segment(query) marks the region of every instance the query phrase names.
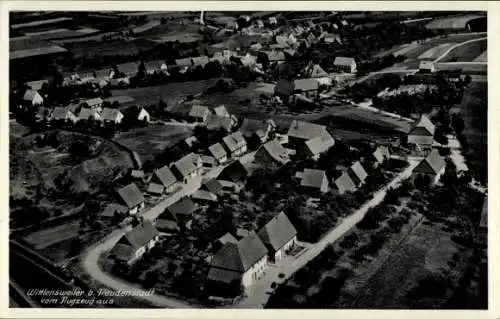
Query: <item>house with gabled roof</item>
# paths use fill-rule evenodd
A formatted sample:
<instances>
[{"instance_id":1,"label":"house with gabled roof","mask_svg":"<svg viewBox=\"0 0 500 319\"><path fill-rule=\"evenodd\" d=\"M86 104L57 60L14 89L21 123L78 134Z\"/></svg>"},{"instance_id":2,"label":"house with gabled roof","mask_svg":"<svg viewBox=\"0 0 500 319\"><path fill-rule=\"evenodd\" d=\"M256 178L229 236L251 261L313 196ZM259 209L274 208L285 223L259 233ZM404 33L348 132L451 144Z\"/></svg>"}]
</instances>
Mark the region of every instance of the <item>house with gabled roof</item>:
<instances>
[{"instance_id":1,"label":"house with gabled roof","mask_svg":"<svg viewBox=\"0 0 500 319\"><path fill-rule=\"evenodd\" d=\"M159 238L159 232L150 221L143 221L127 233L123 235L110 251L108 256L117 263L125 264L130 266L140 259L144 254L155 246Z\"/></svg>"},{"instance_id":2,"label":"house with gabled roof","mask_svg":"<svg viewBox=\"0 0 500 319\"><path fill-rule=\"evenodd\" d=\"M303 95L308 98L313 99L317 97L318 95L319 86L319 82L317 79L313 78L304 78L302 79L298 79L294 80L294 93Z\"/></svg>"},{"instance_id":3,"label":"house with gabled roof","mask_svg":"<svg viewBox=\"0 0 500 319\"><path fill-rule=\"evenodd\" d=\"M193 105L188 115L190 119L198 123L206 123L207 119L210 114L210 111L208 107L199 105Z\"/></svg>"},{"instance_id":4,"label":"house with gabled roof","mask_svg":"<svg viewBox=\"0 0 500 319\"><path fill-rule=\"evenodd\" d=\"M240 126L239 130L243 135L246 139L250 140L255 139L259 144L264 143L269 139L269 135L275 130L276 126L275 122L271 119L262 120L252 119L245 118Z\"/></svg>"},{"instance_id":5,"label":"house with gabled roof","mask_svg":"<svg viewBox=\"0 0 500 319\"><path fill-rule=\"evenodd\" d=\"M334 183L339 193L339 194L343 194L346 192L352 192L356 191L357 188L354 182L351 177L347 172L343 172L338 178L334 180Z\"/></svg>"},{"instance_id":6,"label":"house with gabled roof","mask_svg":"<svg viewBox=\"0 0 500 319\"><path fill-rule=\"evenodd\" d=\"M248 178L252 173L250 166L243 164L240 160L236 160L231 163L222 170L217 179L218 179L222 185L222 181L226 181L230 182L235 183L241 182Z\"/></svg>"},{"instance_id":7,"label":"house with gabled roof","mask_svg":"<svg viewBox=\"0 0 500 319\"><path fill-rule=\"evenodd\" d=\"M104 124L109 124L111 123L117 125L121 123L124 117L124 116L120 111L119 109L108 108L104 108L102 111L101 115L101 119Z\"/></svg>"},{"instance_id":8,"label":"house with gabled roof","mask_svg":"<svg viewBox=\"0 0 500 319\"><path fill-rule=\"evenodd\" d=\"M48 119L51 121L59 121L67 123L75 123L79 120L78 119L74 113L67 107L55 107Z\"/></svg>"},{"instance_id":9,"label":"house with gabled roof","mask_svg":"<svg viewBox=\"0 0 500 319\"><path fill-rule=\"evenodd\" d=\"M368 175L366 171L359 161L357 161L349 167L348 172L351 177L355 183L355 184L359 186L364 183Z\"/></svg>"},{"instance_id":10,"label":"house with gabled roof","mask_svg":"<svg viewBox=\"0 0 500 319\"><path fill-rule=\"evenodd\" d=\"M308 140L304 144L305 147L303 148L306 152L306 156L310 156L315 160L319 159L320 155L326 152L335 145L335 141L333 137L327 132L325 134L321 135Z\"/></svg>"},{"instance_id":11,"label":"house with gabled roof","mask_svg":"<svg viewBox=\"0 0 500 319\"><path fill-rule=\"evenodd\" d=\"M173 173L177 175L178 179L184 181L182 182L187 183L190 179L200 175L203 171L203 166L201 157L198 155L193 153L189 153L189 154L180 159L174 163L171 167Z\"/></svg>"},{"instance_id":12,"label":"house with gabled roof","mask_svg":"<svg viewBox=\"0 0 500 319\"><path fill-rule=\"evenodd\" d=\"M408 143L416 146L417 148L425 151L431 148L434 141L435 126L426 115L422 115L420 119L416 125L411 130L408 135Z\"/></svg>"},{"instance_id":13,"label":"house with gabled roof","mask_svg":"<svg viewBox=\"0 0 500 319\"><path fill-rule=\"evenodd\" d=\"M288 129L287 134L290 144L296 145L298 147L302 147L305 142L312 139L317 137L321 137L325 140L331 139L331 135L328 132L325 126L304 121L293 120Z\"/></svg>"},{"instance_id":14,"label":"house with gabled roof","mask_svg":"<svg viewBox=\"0 0 500 319\"><path fill-rule=\"evenodd\" d=\"M97 109L83 108L82 108L79 113L78 117L78 121L100 121L101 119L100 113L99 113Z\"/></svg>"},{"instance_id":15,"label":"house with gabled roof","mask_svg":"<svg viewBox=\"0 0 500 319\"><path fill-rule=\"evenodd\" d=\"M157 217L155 222L156 226L160 231L169 232L173 232L178 231L182 228L190 228L194 212L197 208L197 205L190 199L185 197L180 200L176 202L168 207Z\"/></svg>"},{"instance_id":16,"label":"house with gabled roof","mask_svg":"<svg viewBox=\"0 0 500 319\"><path fill-rule=\"evenodd\" d=\"M151 117L149 113L144 107L140 106L132 106L123 110L123 114L125 118L126 118L132 122L136 122L149 123L151 119Z\"/></svg>"},{"instance_id":17,"label":"house with gabled roof","mask_svg":"<svg viewBox=\"0 0 500 319\"><path fill-rule=\"evenodd\" d=\"M444 158L440 155L438 150L434 149L413 169L413 180L419 176L428 176L430 179L432 184L436 184L444 173L446 164Z\"/></svg>"},{"instance_id":18,"label":"house with gabled roof","mask_svg":"<svg viewBox=\"0 0 500 319\"><path fill-rule=\"evenodd\" d=\"M144 62L144 66L147 74L151 75L151 74L163 72L166 73L168 73L168 68L165 62L161 60L156 60L154 61L150 61Z\"/></svg>"},{"instance_id":19,"label":"house with gabled roof","mask_svg":"<svg viewBox=\"0 0 500 319\"><path fill-rule=\"evenodd\" d=\"M117 193L120 201L128 208L128 213L131 215L135 215L139 211L144 208L145 204L145 200L143 195L135 183L131 183L119 189L118 189Z\"/></svg>"},{"instance_id":20,"label":"house with gabled roof","mask_svg":"<svg viewBox=\"0 0 500 319\"><path fill-rule=\"evenodd\" d=\"M223 139L223 143L226 148L228 151L231 157L238 157L242 155L247 152L247 143L245 139L240 131L238 131L224 137Z\"/></svg>"},{"instance_id":21,"label":"house with gabled roof","mask_svg":"<svg viewBox=\"0 0 500 319\"><path fill-rule=\"evenodd\" d=\"M355 73L356 71L357 66L355 61L354 58L350 57L336 57L333 64L333 67L336 72Z\"/></svg>"},{"instance_id":22,"label":"house with gabled roof","mask_svg":"<svg viewBox=\"0 0 500 319\"><path fill-rule=\"evenodd\" d=\"M224 105L220 105L212 109L212 111L215 115L223 117L231 117L231 114L229 113Z\"/></svg>"},{"instance_id":23,"label":"house with gabled roof","mask_svg":"<svg viewBox=\"0 0 500 319\"><path fill-rule=\"evenodd\" d=\"M227 153L223 146L219 143L216 143L208 147L208 151L210 154L210 155L214 157L218 164L222 164L226 162L228 158Z\"/></svg>"},{"instance_id":24,"label":"house with gabled roof","mask_svg":"<svg viewBox=\"0 0 500 319\"><path fill-rule=\"evenodd\" d=\"M327 43L333 43L342 44L342 40L340 35L335 33L329 33L331 34L326 34L324 37L324 42Z\"/></svg>"},{"instance_id":25,"label":"house with gabled roof","mask_svg":"<svg viewBox=\"0 0 500 319\"><path fill-rule=\"evenodd\" d=\"M424 73L432 73L436 72L436 68L435 64L433 60L421 60L419 66L419 72Z\"/></svg>"},{"instance_id":26,"label":"house with gabled roof","mask_svg":"<svg viewBox=\"0 0 500 319\"><path fill-rule=\"evenodd\" d=\"M108 68L106 68L102 69L94 70L93 73L94 79L97 81L104 80L108 80L112 79L115 73L112 69Z\"/></svg>"},{"instance_id":27,"label":"house with gabled roof","mask_svg":"<svg viewBox=\"0 0 500 319\"><path fill-rule=\"evenodd\" d=\"M155 171L152 176L150 181L150 185L153 184L157 184L163 186L165 192L170 193L174 191L178 185L178 181L173 173L167 165L166 165L161 168L156 170Z\"/></svg>"},{"instance_id":28,"label":"house with gabled roof","mask_svg":"<svg viewBox=\"0 0 500 319\"><path fill-rule=\"evenodd\" d=\"M105 218L113 218L116 214L120 214L124 215L128 213L128 209L126 206L115 203L111 203L107 205L106 205L105 209L101 212L99 216Z\"/></svg>"},{"instance_id":29,"label":"house with gabled roof","mask_svg":"<svg viewBox=\"0 0 500 319\"><path fill-rule=\"evenodd\" d=\"M300 179L301 181L300 185L305 188L313 190L318 190L323 193L328 192L329 183L325 171L321 170L305 168L303 172L297 172L295 177Z\"/></svg>"},{"instance_id":30,"label":"house with gabled roof","mask_svg":"<svg viewBox=\"0 0 500 319\"><path fill-rule=\"evenodd\" d=\"M38 91L31 89L27 89L24 94L22 99L24 104L29 104L27 105L33 106L42 105L44 101L42 96L38 93Z\"/></svg>"},{"instance_id":31,"label":"house with gabled roof","mask_svg":"<svg viewBox=\"0 0 500 319\"><path fill-rule=\"evenodd\" d=\"M126 63L118 64L116 67L118 71L126 75L127 76L132 77L136 76L139 70L139 64L135 62L128 62Z\"/></svg>"},{"instance_id":32,"label":"house with gabled roof","mask_svg":"<svg viewBox=\"0 0 500 319\"><path fill-rule=\"evenodd\" d=\"M267 248L269 261L273 263L277 263L284 258L289 250L294 247L297 242L297 231L284 212L280 212L258 231L258 236Z\"/></svg>"},{"instance_id":33,"label":"house with gabled roof","mask_svg":"<svg viewBox=\"0 0 500 319\"><path fill-rule=\"evenodd\" d=\"M375 161L375 166L382 164L385 161L390 159L390 152L388 147L386 146L378 146L374 152L373 151L372 155Z\"/></svg>"},{"instance_id":34,"label":"house with gabled roof","mask_svg":"<svg viewBox=\"0 0 500 319\"><path fill-rule=\"evenodd\" d=\"M273 50L269 51L259 51L267 57L270 63L277 62L282 62L286 60L286 56L285 56L284 52L276 50Z\"/></svg>"},{"instance_id":35,"label":"house with gabled roof","mask_svg":"<svg viewBox=\"0 0 500 319\"><path fill-rule=\"evenodd\" d=\"M286 148L281 145L278 140L274 139L266 143L259 147L255 154L254 162L255 162L269 166L280 166L286 164L290 161L289 153Z\"/></svg>"},{"instance_id":36,"label":"house with gabled roof","mask_svg":"<svg viewBox=\"0 0 500 319\"><path fill-rule=\"evenodd\" d=\"M217 201L217 196L214 194L208 191L204 190L198 190L191 196L192 200L201 204L209 204Z\"/></svg>"},{"instance_id":37,"label":"house with gabled roof","mask_svg":"<svg viewBox=\"0 0 500 319\"><path fill-rule=\"evenodd\" d=\"M97 98L93 98L85 100L83 103L85 105L92 109L98 109L102 107L104 101L99 97L95 97Z\"/></svg>"},{"instance_id":38,"label":"house with gabled roof","mask_svg":"<svg viewBox=\"0 0 500 319\"><path fill-rule=\"evenodd\" d=\"M221 183L216 179L210 179L202 184L200 188L201 189L208 191L216 195L222 195L223 193L223 187Z\"/></svg>"},{"instance_id":39,"label":"house with gabled roof","mask_svg":"<svg viewBox=\"0 0 500 319\"><path fill-rule=\"evenodd\" d=\"M233 126L233 121L231 117L221 116L213 114L209 114L206 120L205 124L207 129L211 131L222 129L226 131L228 133L230 132Z\"/></svg>"},{"instance_id":40,"label":"house with gabled roof","mask_svg":"<svg viewBox=\"0 0 500 319\"><path fill-rule=\"evenodd\" d=\"M49 83L49 81L44 79L44 80L29 81L25 83L26 86L31 89L38 92L39 91L42 89L44 85L48 85Z\"/></svg>"},{"instance_id":41,"label":"house with gabled roof","mask_svg":"<svg viewBox=\"0 0 500 319\"><path fill-rule=\"evenodd\" d=\"M257 280L261 278L267 266L267 249L256 233L253 230L250 234L237 242L228 242L216 253L212 259L210 268L207 279L214 282L228 284L242 285L246 287L250 286Z\"/></svg>"}]
</instances>

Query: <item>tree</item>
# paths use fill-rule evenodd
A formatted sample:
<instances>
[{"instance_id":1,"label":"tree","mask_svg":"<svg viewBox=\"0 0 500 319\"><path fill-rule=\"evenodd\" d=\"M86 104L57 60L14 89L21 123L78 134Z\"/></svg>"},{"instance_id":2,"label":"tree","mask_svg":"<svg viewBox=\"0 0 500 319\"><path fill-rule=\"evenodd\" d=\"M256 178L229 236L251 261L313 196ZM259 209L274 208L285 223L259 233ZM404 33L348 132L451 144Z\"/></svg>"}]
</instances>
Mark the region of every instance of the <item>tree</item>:
<instances>
[{"instance_id":1,"label":"tree","mask_svg":"<svg viewBox=\"0 0 500 319\"><path fill-rule=\"evenodd\" d=\"M81 141L76 141L72 143L71 143L68 150L71 157L76 160L79 161L83 159L91 154L90 145Z\"/></svg>"},{"instance_id":2,"label":"tree","mask_svg":"<svg viewBox=\"0 0 500 319\"><path fill-rule=\"evenodd\" d=\"M463 132L465 128L465 124L464 120L460 114L455 113L452 117L452 126L455 131L457 135L459 135Z\"/></svg>"}]
</instances>

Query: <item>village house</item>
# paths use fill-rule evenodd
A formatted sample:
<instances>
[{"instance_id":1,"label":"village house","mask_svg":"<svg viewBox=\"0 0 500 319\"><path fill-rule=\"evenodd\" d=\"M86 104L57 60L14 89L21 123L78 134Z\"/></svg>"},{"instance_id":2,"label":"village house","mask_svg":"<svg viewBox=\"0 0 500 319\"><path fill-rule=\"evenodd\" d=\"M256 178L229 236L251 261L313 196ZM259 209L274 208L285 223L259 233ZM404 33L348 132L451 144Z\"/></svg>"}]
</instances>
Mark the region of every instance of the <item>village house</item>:
<instances>
[{"instance_id":1,"label":"village house","mask_svg":"<svg viewBox=\"0 0 500 319\"><path fill-rule=\"evenodd\" d=\"M156 224L157 228L161 231L174 231L185 228L189 229L191 225L194 212L197 208L196 204L192 200L185 197L180 200L166 208L164 212L158 216L156 220Z\"/></svg>"},{"instance_id":2,"label":"village house","mask_svg":"<svg viewBox=\"0 0 500 319\"><path fill-rule=\"evenodd\" d=\"M130 177L134 179L138 179L143 180L145 178L145 174L143 170L136 169L132 169L130 172Z\"/></svg>"},{"instance_id":3,"label":"village house","mask_svg":"<svg viewBox=\"0 0 500 319\"><path fill-rule=\"evenodd\" d=\"M200 189L205 190L214 194L218 196L223 194L223 187L221 183L216 179L210 179L202 184L200 188Z\"/></svg>"},{"instance_id":4,"label":"village house","mask_svg":"<svg viewBox=\"0 0 500 319\"><path fill-rule=\"evenodd\" d=\"M202 204L208 204L213 203L217 201L217 196L214 194L205 190L199 190L195 192L191 197L193 201Z\"/></svg>"},{"instance_id":5,"label":"village house","mask_svg":"<svg viewBox=\"0 0 500 319\"><path fill-rule=\"evenodd\" d=\"M300 179L301 181L300 185L308 189L320 190L322 193L326 193L329 188L329 183L325 171L321 170L305 168L303 172L297 172L295 177Z\"/></svg>"},{"instance_id":6,"label":"village house","mask_svg":"<svg viewBox=\"0 0 500 319\"><path fill-rule=\"evenodd\" d=\"M238 241L231 233L227 233L220 237L212 243L212 251L216 252L220 250L225 244L230 243L235 243L235 245Z\"/></svg>"},{"instance_id":7,"label":"village house","mask_svg":"<svg viewBox=\"0 0 500 319\"><path fill-rule=\"evenodd\" d=\"M146 193L147 193L154 196L159 196L163 194L165 189L163 185L155 183L149 183L147 189L146 188Z\"/></svg>"},{"instance_id":8,"label":"village house","mask_svg":"<svg viewBox=\"0 0 500 319\"><path fill-rule=\"evenodd\" d=\"M269 20L269 24L272 25L277 25L278 23L277 18L275 17L269 17L268 20Z\"/></svg>"},{"instance_id":9,"label":"village house","mask_svg":"<svg viewBox=\"0 0 500 319\"><path fill-rule=\"evenodd\" d=\"M372 153L373 158L375 161L375 165L373 166L377 166L381 164L385 161L388 161L390 158L390 152L388 147L386 146L378 146L376 150Z\"/></svg>"},{"instance_id":10,"label":"village house","mask_svg":"<svg viewBox=\"0 0 500 319\"><path fill-rule=\"evenodd\" d=\"M78 120L77 116L67 107L55 107L53 111L49 117L49 121L54 121L67 123L71 123L73 124L77 122Z\"/></svg>"},{"instance_id":11,"label":"village house","mask_svg":"<svg viewBox=\"0 0 500 319\"><path fill-rule=\"evenodd\" d=\"M44 100L42 96L35 90L31 89L27 89L24 95L22 100L24 105L34 106L38 106L43 104Z\"/></svg>"},{"instance_id":12,"label":"village house","mask_svg":"<svg viewBox=\"0 0 500 319\"><path fill-rule=\"evenodd\" d=\"M226 162L228 158L227 155L227 153L223 146L219 143L217 143L208 147L208 150L211 156L216 160L218 164L222 164Z\"/></svg>"},{"instance_id":13,"label":"village house","mask_svg":"<svg viewBox=\"0 0 500 319\"><path fill-rule=\"evenodd\" d=\"M156 60L158 61L150 61L144 62L144 66L146 74L150 75L163 72L164 73L168 73L168 68L165 62L160 60Z\"/></svg>"},{"instance_id":14,"label":"village house","mask_svg":"<svg viewBox=\"0 0 500 319\"><path fill-rule=\"evenodd\" d=\"M163 187L163 191L167 193L172 193L176 188L178 186L176 178L170 169L166 164L162 168L155 170L149 182L150 187L153 184L160 185ZM156 189L160 189L156 186L152 186Z\"/></svg>"},{"instance_id":15,"label":"village house","mask_svg":"<svg viewBox=\"0 0 500 319\"><path fill-rule=\"evenodd\" d=\"M242 155L247 152L247 143L241 132L237 131L223 138L223 142L231 157L238 157Z\"/></svg>"},{"instance_id":16,"label":"village house","mask_svg":"<svg viewBox=\"0 0 500 319\"><path fill-rule=\"evenodd\" d=\"M243 285L243 287L251 286L254 282L262 277L267 266L267 249L255 232L251 232L249 235L240 240L236 243L232 242L227 242L213 257L207 279L210 281L228 285Z\"/></svg>"},{"instance_id":17,"label":"village house","mask_svg":"<svg viewBox=\"0 0 500 319\"><path fill-rule=\"evenodd\" d=\"M215 158L211 156L205 155L201 155L202 163L203 167L208 170L216 166L217 166L217 162Z\"/></svg>"},{"instance_id":18,"label":"village house","mask_svg":"<svg viewBox=\"0 0 500 319\"><path fill-rule=\"evenodd\" d=\"M309 99L316 99L318 96L319 85L319 81L317 79L311 78L305 78L303 79L298 79L294 80L294 94L300 94L304 96Z\"/></svg>"},{"instance_id":19,"label":"village house","mask_svg":"<svg viewBox=\"0 0 500 319\"><path fill-rule=\"evenodd\" d=\"M263 227L259 230L258 235L261 240L267 248L269 261L272 263L277 263L285 257L288 251L296 245L297 241L297 231L284 212L281 212L272 219Z\"/></svg>"},{"instance_id":20,"label":"village house","mask_svg":"<svg viewBox=\"0 0 500 319\"><path fill-rule=\"evenodd\" d=\"M112 79L115 74L116 73L112 70L108 68L103 69L95 70L93 72L93 82L98 82L102 80L108 81Z\"/></svg>"},{"instance_id":21,"label":"village house","mask_svg":"<svg viewBox=\"0 0 500 319\"><path fill-rule=\"evenodd\" d=\"M327 144L331 143L332 137L328 132L325 126L308 122L303 121L293 120L288 129L287 134L289 143L299 149L304 146L305 143L317 137L321 137L323 141Z\"/></svg>"},{"instance_id":22,"label":"village house","mask_svg":"<svg viewBox=\"0 0 500 319\"><path fill-rule=\"evenodd\" d=\"M37 80L35 81L30 81L25 83L26 87L28 87L28 88L38 92L39 91L45 86L46 86L50 83L49 82L48 80Z\"/></svg>"},{"instance_id":23,"label":"village house","mask_svg":"<svg viewBox=\"0 0 500 319\"><path fill-rule=\"evenodd\" d=\"M341 45L342 43L341 36L338 34L326 34L324 37L324 42L327 43L331 44L335 43Z\"/></svg>"},{"instance_id":24,"label":"village house","mask_svg":"<svg viewBox=\"0 0 500 319\"><path fill-rule=\"evenodd\" d=\"M145 123L149 123L151 121L151 117L148 111L143 107L135 106L131 106L122 111L124 116L127 120L131 120L131 122Z\"/></svg>"},{"instance_id":25,"label":"village house","mask_svg":"<svg viewBox=\"0 0 500 319\"><path fill-rule=\"evenodd\" d=\"M359 161L357 161L353 164L352 164L348 170L348 172L351 177L355 183L358 187L363 184L366 179L368 175L366 171Z\"/></svg>"},{"instance_id":26,"label":"village house","mask_svg":"<svg viewBox=\"0 0 500 319\"><path fill-rule=\"evenodd\" d=\"M117 263L121 263L129 266L133 264L143 256L148 251L154 247L158 241L159 237L158 230L148 221L144 221L122 236L109 253L109 257Z\"/></svg>"},{"instance_id":27,"label":"village house","mask_svg":"<svg viewBox=\"0 0 500 319\"><path fill-rule=\"evenodd\" d=\"M99 97L95 98L93 98L85 100L83 103L83 105L88 107L89 108L94 109L98 109L100 110L103 104L103 100Z\"/></svg>"},{"instance_id":28,"label":"village house","mask_svg":"<svg viewBox=\"0 0 500 319\"><path fill-rule=\"evenodd\" d=\"M267 57L267 58L270 64L271 63L278 62L276 63L284 62L286 59L285 54L281 51L276 50L272 50L270 51L260 51L260 53Z\"/></svg>"},{"instance_id":29,"label":"village house","mask_svg":"<svg viewBox=\"0 0 500 319\"><path fill-rule=\"evenodd\" d=\"M128 215L134 215L144 208L145 204L145 200L141 192L135 183L131 183L121 188L117 192L119 200L120 198L121 203L125 205L128 209Z\"/></svg>"},{"instance_id":30,"label":"village house","mask_svg":"<svg viewBox=\"0 0 500 319\"><path fill-rule=\"evenodd\" d=\"M242 182L247 179L251 175L252 171L249 165L243 164L240 160L236 160L224 168L218 177L219 182L224 185L223 181L226 181L234 183L238 183Z\"/></svg>"},{"instance_id":31,"label":"village house","mask_svg":"<svg viewBox=\"0 0 500 319\"><path fill-rule=\"evenodd\" d=\"M109 219L114 217L117 214L126 215L128 211L128 207L115 203L109 203L105 208L102 212L101 211L100 217Z\"/></svg>"},{"instance_id":32,"label":"village house","mask_svg":"<svg viewBox=\"0 0 500 319\"><path fill-rule=\"evenodd\" d=\"M120 111L119 109L105 108L104 108L101 114L101 119L104 125L105 124L112 124L116 125L121 124L122 120L123 120L124 116Z\"/></svg>"},{"instance_id":33,"label":"village house","mask_svg":"<svg viewBox=\"0 0 500 319\"><path fill-rule=\"evenodd\" d=\"M336 72L355 73L356 71L357 66L355 61L354 58L348 57L336 57L333 64L333 67Z\"/></svg>"},{"instance_id":34,"label":"village house","mask_svg":"<svg viewBox=\"0 0 500 319\"><path fill-rule=\"evenodd\" d=\"M193 105L188 115L191 120L198 123L206 123L208 116L210 115L210 111L208 107L199 105Z\"/></svg>"},{"instance_id":35,"label":"village house","mask_svg":"<svg viewBox=\"0 0 500 319\"><path fill-rule=\"evenodd\" d=\"M328 86L332 85L332 80L328 73L318 64L313 64L311 63L304 71L305 76L307 77L316 79L318 81L319 85L323 85Z\"/></svg>"},{"instance_id":36,"label":"village house","mask_svg":"<svg viewBox=\"0 0 500 319\"><path fill-rule=\"evenodd\" d=\"M198 154L190 153L174 163L171 168L175 175L177 173L177 177L185 183L187 183L191 179L195 177L200 175L203 171L203 167L201 158Z\"/></svg>"},{"instance_id":37,"label":"village house","mask_svg":"<svg viewBox=\"0 0 500 319\"><path fill-rule=\"evenodd\" d=\"M315 137L315 138L308 140L304 143L305 147L298 149L301 150L305 150L305 155L315 160L319 159L320 155L324 153L334 146L335 141L331 135L327 133L329 135Z\"/></svg>"},{"instance_id":38,"label":"village house","mask_svg":"<svg viewBox=\"0 0 500 319\"><path fill-rule=\"evenodd\" d=\"M444 174L446 163L443 157L439 153L439 151L434 149L414 168L412 177L414 182L417 177L427 176L430 180L431 184L435 184L439 181L440 177Z\"/></svg>"},{"instance_id":39,"label":"village house","mask_svg":"<svg viewBox=\"0 0 500 319\"><path fill-rule=\"evenodd\" d=\"M213 114L209 114L207 118L205 123L207 130L212 131L223 129L225 132L229 133L231 130L233 126L233 121L231 117L221 116Z\"/></svg>"},{"instance_id":40,"label":"village house","mask_svg":"<svg viewBox=\"0 0 500 319\"><path fill-rule=\"evenodd\" d=\"M190 149L199 144L199 140L193 135L194 136L190 136L183 140L185 146L189 149Z\"/></svg>"},{"instance_id":41,"label":"village house","mask_svg":"<svg viewBox=\"0 0 500 319\"><path fill-rule=\"evenodd\" d=\"M276 126L275 122L271 119L264 120L251 119L245 118L240 126L239 130L248 141L253 142L257 142L253 144L261 144L266 142L269 138L271 134L275 130Z\"/></svg>"},{"instance_id":42,"label":"village house","mask_svg":"<svg viewBox=\"0 0 500 319\"><path fill-rule=\"evenodd\" d=\"M213 114L218 115L216 116L227 117L231 117L231 114L229 113L224 105L220 105L212 109Z\"/></svg>"},{"instance_id":43,"label":"village house","mask_svg":"<svg viewBox=\"0 0 500 319\"><path fill-rule=\"evenodd\" d=\"M431 122L427 116L422 115L420 119L413 129L409 132L408 137L408 144L411 144L415 146L417 150L421 151L425 153L431 149L434 141L435 125Z\"/></svg>"},{"instance_id":44,"label":"village house","mask_svg":"<svg viewBox=\"0 0 500 319\"><path fill-rule=\"evenodd\" d=\"M343 172L338 178L334 180L334 183L339 193L339 194L343 194L346 192L352 192L356 191L357 188L354 182L351 177L347 172Z\"/></svg>"},{"instance_id":45,"label":"village house","mask_svg":"<svg viewBox=\"0 0 500 319\"><path fill-rule=\"evenodd\" d=\"M100 121L101 119L100 113L99 113L97 109L83 108L82 108L79 113L78 117L78 121Z\"/></svg>"},{"instance_id":46,"label":"village house","mask_svg":"<svg viewBox=\"0 0 500 319\"><path fill-rule=\"evenodd\" d=\"M436 72L436 68L434 63L433 61L425 60L421 60L419 66L419 72L426 73L432 73Z\"/></svg>"},{"instance_id":47,"label":"village house","mask_svg":"<svg viewBox=\"0 0 500 319\"><path fill-rule=\"evenodd\" d=\"M255 162L269 166L280 166L290 162L289 154L286 148L285 148L275 139L262 145L256 152L254 162Z\"/></svg>"},{"instance_id":48,"label":"village house","mask_svg":"<svg viewBox=\"0 0 500 319\"><path fill-rule=\"evenodd\" d=\"M126 75L124 76L132 77L136 76L139 70L139 64L135 62L129 62L125 63L119 64L116 66L117 71L120 73Z\"/></svg>"}]
</instances>

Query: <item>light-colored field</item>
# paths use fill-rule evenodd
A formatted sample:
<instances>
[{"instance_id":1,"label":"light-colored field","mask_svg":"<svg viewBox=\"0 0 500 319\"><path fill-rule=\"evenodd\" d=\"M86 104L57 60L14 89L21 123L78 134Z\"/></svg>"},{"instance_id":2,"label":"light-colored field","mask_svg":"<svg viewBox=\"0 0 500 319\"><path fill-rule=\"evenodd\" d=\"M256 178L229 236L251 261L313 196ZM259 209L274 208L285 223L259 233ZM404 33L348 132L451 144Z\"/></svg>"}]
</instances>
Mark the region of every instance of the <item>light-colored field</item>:
<instances>
[{"instance_id":1,"label":"light-colored field","mask_svg":"<svg viewBox=\"0 0 500 319\"><path fill-rule=\"evenodd\" d=\"M192 135L192 129L184 126L176 125L166 125L160 124L160 125L144 127L144 128L133 129L124 133L120 133L115 136L115 140L131 149L139 154L142 163L149 160L152 160L166 148Z\"/></svg>"},{"instance_id":2,"label":"light-colored field","mask_svg":"<svg viewBox=\"0 0 500 319\"><path fill-rule=\"evenodd\" d=\"M402 46L401 48L391 54L395 55L393 56L404 55L405 55L412 50L413 50L418 47L418 44L412 43L411 44L407 44Z\"/></svg>"},{"instance_id":3,"label":"light-colored field","mask_svg":"<svg viewBox=\"0 0 500 319\"><path fill-rule=\"evenodd\" d=\"M487 62L488 60L487 56L487 52L486 50L474 59L474 62Z\"/></svg>"},{"instance_id":4,"label":"light-colored field","mask_svg":"<svg viewBox=\"0 0 500 319\"><path fill-rule=\"evenodd\" d=\"M487 49L487 39L480 39L465 43L454 48L443 57L444 58L439 59L439 62L471 62L475 60L483 52Z\"/></svg>"},{"instance_id":5,"label":"light-colored field","mask_svg":"<svg viewBox=\"0 0 500 319\"><path fill-rule=\"evenodd\" d=\"M434 20L425 26L430 29L465 29L468 22L472 20L485 17L485 15L470 14L468 15L453 17L443 18Z\"/></svg>"},{"instance_id":6,"label":"light-colored field","mask_svg":"<svg viewBox=\"0 0 500 319\"><path fill-rule=\"evenodd\" d=\"M149 30L155 27L160 25L160 21L158 20L153 20L148 22L143 25L139 26L137 26L134 28L132 30L134 34L141 33Z\"/></svg>"},{"instance_id":7,"label":"light-colored field","mask_svg":"<svg viewBox=\"0 0 500 319\"><path fill-rule=\"evenodd\" d=\"M434 59L440 56L444 53L455 44L451 43L443 43L426 51L418 56L418 59Z\"/></svg>"},{"instance_id":8,"label":"light-colored field","mask_svg":"<svg viewBox=\"0 0 500 319\"><path fill-rule=\"evenodd\" d=\"M54 33L60 32L69 31L69 29L59 28L58 29L54 29L45 31L37 32L26 32L25 35L29 36L33 36L49 34Z\"/></svg>"},{"instance_id":9,"label":"light-colored field","mask_svg":"<svg viewBox=\"0 0 500 319\"><path fill-rule=\"evenodd\" d=\"M16 24L11 26L12 29L18 29L22 28L35 27L44 25L49 24L63 22L73 20L73 18L67 17L59 17L61 18L57 18L42 20L35 21L24 23Z\"/></svg>"},{"instance_id":10,"label":"light-colored field","mask_svg":"<svg viewBox=\"0 0 500 319\"><path fill-rule=\"evenodd\" d=\"M74 238L78 236L79 221L72 222L42 230L28 235L23 238L37 250L44 249L48 247L56 244L60 242L68 240Z\"/></svg>"}]
</instances>

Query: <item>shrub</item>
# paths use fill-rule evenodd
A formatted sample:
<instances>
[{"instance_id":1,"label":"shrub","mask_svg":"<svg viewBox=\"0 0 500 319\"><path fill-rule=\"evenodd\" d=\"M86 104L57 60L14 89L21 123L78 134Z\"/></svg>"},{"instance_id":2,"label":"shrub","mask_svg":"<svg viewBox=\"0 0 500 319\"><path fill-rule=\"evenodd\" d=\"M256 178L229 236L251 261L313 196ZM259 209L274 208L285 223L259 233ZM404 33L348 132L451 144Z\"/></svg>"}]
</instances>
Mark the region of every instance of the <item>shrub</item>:
<instances>
[{"instance_id":1,"label":"shrub","mask_svg":"<svg viewBox=\"0 0 500 319\"><path fill-rule=\"evenodd\" d=\"M344 239L340 242L340 246L343 248L348 249L355 247L358 242L359 238L356 233L352 233L344 237Z\"/></svg>"}]
</instances>

